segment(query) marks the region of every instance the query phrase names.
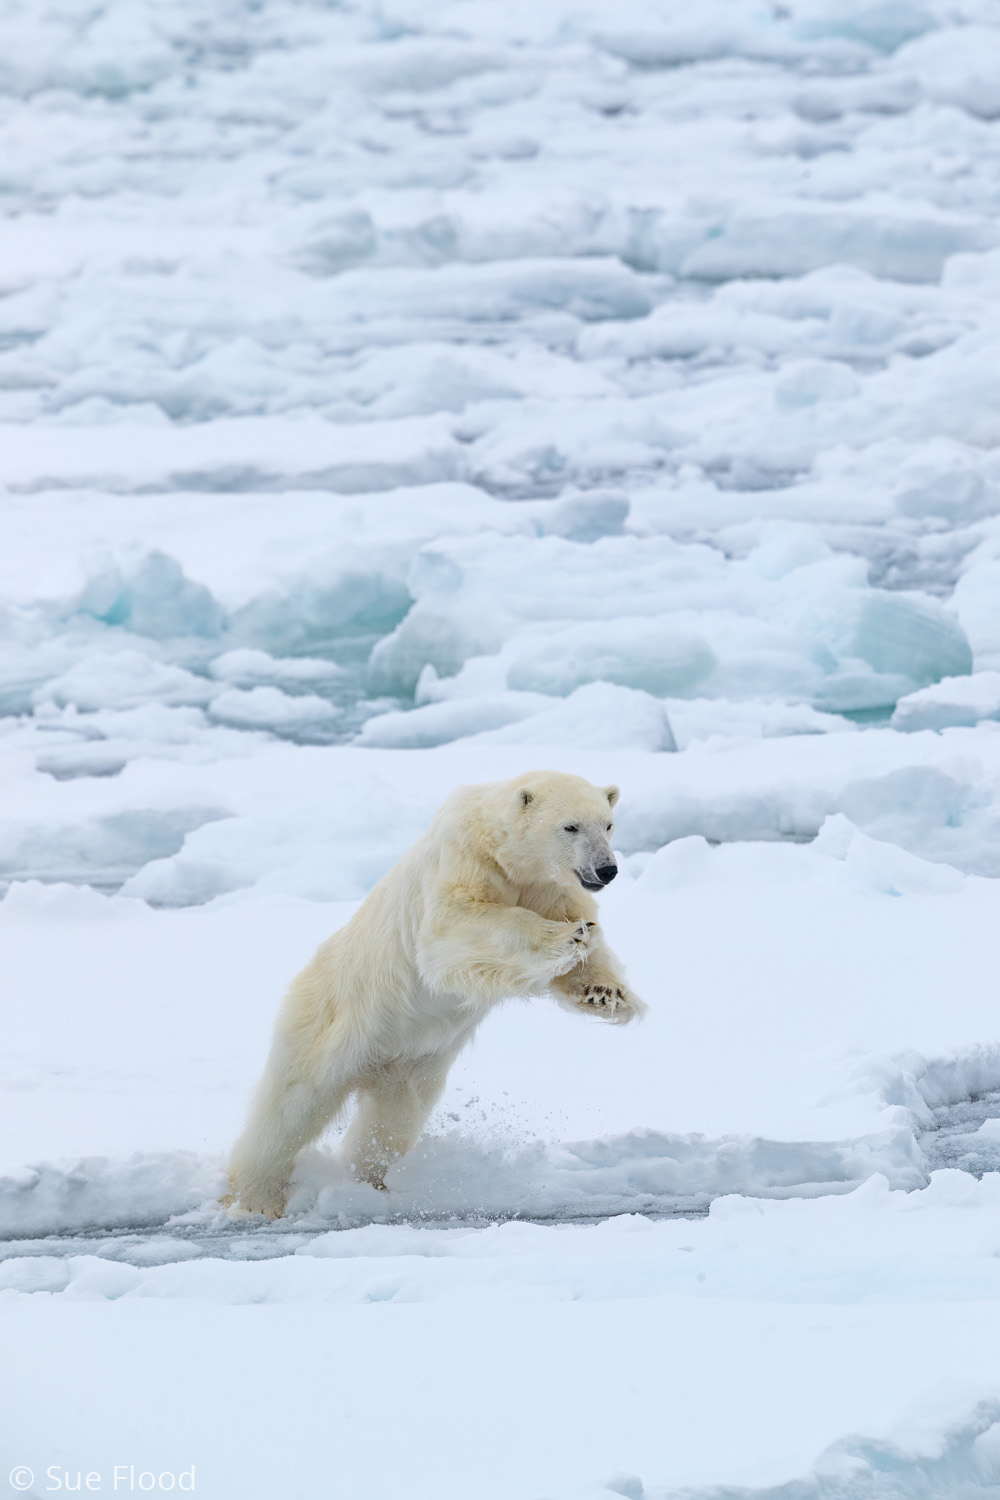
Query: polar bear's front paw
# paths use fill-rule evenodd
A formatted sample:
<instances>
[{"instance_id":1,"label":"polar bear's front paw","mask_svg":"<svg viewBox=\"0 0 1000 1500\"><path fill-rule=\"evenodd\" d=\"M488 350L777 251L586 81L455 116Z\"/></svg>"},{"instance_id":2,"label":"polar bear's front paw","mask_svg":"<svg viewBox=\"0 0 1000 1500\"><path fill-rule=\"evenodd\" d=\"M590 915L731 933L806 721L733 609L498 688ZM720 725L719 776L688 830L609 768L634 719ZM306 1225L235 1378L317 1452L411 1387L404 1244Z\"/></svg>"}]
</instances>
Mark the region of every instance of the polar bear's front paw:
<instances>
[{"instance_id":1,"label":"polar bear's front paw","mask_svg":"<svg viewBox=\"0 0 1000 1500\"><path fill-rule=\"evenodd\" d=\"M586 959L596 927L596 922L581 920L577 922L565 924L568 931L557 943L557 966L554 971L554 976L560 976L570 971Z\"/></svg>"},{"instance_id":2,"label":"polar bear's front paw","mask_svg":"<svg viewBox=\"0 0 1000 1500\"><path fill-rule=\"evenodd\" d=\"M625 1023L643 1014L647 1007L621 983L599 983L586 980L570 989L567 996L573 1006L619 1024Z\"/></svg>"},{"instance_id":3,"label":"polar bear's front paw","mask_svg":"<svg viewBox=\"0 0 1000 1500\"><path fill-rule=\"evenodd\" d=\"M627 1003L625 991L617 986L612 987L600 985L594 985L589 987L581 998L581 1003L599 1009L605 1009L611 1013Z\"/></svg>"}]
</instances>

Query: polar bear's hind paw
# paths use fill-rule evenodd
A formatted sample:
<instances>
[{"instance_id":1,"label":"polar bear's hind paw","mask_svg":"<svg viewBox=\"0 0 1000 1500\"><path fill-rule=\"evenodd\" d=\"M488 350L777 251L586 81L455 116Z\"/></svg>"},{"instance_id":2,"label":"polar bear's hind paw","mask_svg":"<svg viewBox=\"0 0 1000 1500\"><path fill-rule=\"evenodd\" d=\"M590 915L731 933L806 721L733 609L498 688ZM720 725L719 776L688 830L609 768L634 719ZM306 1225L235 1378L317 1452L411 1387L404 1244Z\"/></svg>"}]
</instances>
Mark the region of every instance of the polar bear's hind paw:
<instances>
[{"instance_id":1,"label":"polar bear's hind paw","mask_svg":"<svg viewBox=\"0 0 1000 1500\"><path fill-rule=\"evenodd\" d=\"M246 1189L240 1190L232 1188L220 1200L220 1204L233 1217L260 1215L271 1221L284 1217L287 1193L284 1189Z\"/></svg>"}]
</instances>

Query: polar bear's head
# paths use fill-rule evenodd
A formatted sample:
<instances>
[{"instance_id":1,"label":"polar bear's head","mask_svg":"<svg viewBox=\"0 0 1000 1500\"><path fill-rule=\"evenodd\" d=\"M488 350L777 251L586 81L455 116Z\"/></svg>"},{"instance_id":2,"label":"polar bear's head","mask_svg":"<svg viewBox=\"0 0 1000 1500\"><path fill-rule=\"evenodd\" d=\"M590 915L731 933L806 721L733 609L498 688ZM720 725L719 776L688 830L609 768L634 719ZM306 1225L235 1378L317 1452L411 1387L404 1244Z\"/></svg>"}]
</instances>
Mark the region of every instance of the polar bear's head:
<instances>
[{"instance_id":1,"label":"polar bear's head","mask_svg":"<svg viewBox=\"0 0 1000 1500\"><path fill-rule=\"evenodd\" d=\"M598 787L575 775L548 771L532 773L501 785L504 806L501 862L520 879L582 886L589 891L598 891L615 879L617 864L610 842L613 826L612 810L620 795L617 786Z\"/></svg>"}]
</instances>

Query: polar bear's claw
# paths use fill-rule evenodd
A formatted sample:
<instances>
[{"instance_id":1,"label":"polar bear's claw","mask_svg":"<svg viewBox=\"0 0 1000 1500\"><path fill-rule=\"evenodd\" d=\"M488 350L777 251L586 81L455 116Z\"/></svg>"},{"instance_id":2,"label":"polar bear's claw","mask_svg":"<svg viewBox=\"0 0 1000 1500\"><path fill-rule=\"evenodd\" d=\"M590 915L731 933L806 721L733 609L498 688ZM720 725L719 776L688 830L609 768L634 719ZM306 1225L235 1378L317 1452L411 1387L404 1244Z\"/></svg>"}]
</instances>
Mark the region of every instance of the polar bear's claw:
<instances>
[{"instance_id":1,"label":"polar bear's claw","mask_svg":"<svg viewBox=\"0 0 1000 1500\"><path fill-rule=\"evenodd\" d=\"M598 985L594 985L589 988L582 997L582 1003L598 1009L603 1009L612 1013L627 1003L626 996L621 988Z\"/></svg>"},{"instance_id":2,"label":"polar bear's claw","mask_svg":"<svg viewBox=\"0 0 1000 1500\"><path fill-rule=\"evenodd\" d=\"M560 976L575 968L586 960L597 924L589 921L580 920L564 937L559 937L556 952L558 964L554 971L554 976Z\"/></svg>"},{"instance_id":3,"label":"polar bear's claw","mask_svg":"<svg viewBox=\"0 0 1000 1500\"><path fill-rule=\"evenodd\" d=\"M623 981L618 983L606 976L607 982L599 983L584 972L578 978L561 988L561 995L557 990L557 998L561 998L575 1009L618 1025L626 1023L643 1015L647 1008L641 999L629 990Z\"/></svg>"}]
</instances>

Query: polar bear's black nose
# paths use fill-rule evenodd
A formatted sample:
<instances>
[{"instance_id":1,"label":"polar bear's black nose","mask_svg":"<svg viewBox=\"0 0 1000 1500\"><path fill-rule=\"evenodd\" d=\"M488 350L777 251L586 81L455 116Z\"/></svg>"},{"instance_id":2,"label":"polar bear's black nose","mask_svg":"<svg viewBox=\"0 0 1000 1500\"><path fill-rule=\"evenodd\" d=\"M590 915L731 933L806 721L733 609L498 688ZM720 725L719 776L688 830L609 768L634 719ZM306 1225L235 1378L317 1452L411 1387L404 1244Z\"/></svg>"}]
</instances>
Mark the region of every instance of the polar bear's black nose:
<instances>
[{"instance_id":1,"label":"polar bear's black nose","mask_svg":"<svg viewBox=\"0 0 1000 1500\"><path fill-rule=\"evenodd\" d=\"M595 873L602 886L609 884L616 876L618 872L617 866L613 864L609 864L597 868Z\"/></svg>"}]
</instances>

